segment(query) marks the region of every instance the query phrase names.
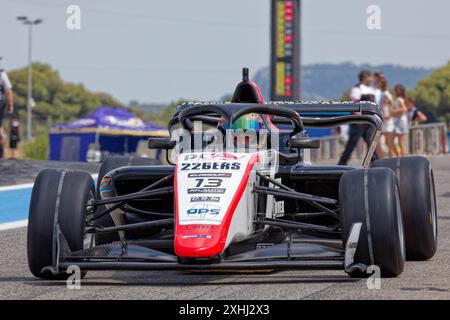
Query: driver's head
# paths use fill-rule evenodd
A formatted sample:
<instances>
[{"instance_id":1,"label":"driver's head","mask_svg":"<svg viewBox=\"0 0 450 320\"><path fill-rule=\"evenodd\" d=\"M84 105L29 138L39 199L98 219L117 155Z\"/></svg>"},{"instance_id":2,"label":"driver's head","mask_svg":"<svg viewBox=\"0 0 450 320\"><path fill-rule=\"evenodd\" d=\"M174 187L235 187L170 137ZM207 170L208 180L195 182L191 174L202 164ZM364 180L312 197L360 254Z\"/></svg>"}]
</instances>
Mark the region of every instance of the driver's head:
<instances>
[{"instance_id":1,"label":"driver's head","mask_svg":"<svg viewBox=\"0 0 450 320\"><path fill-rule=\"evenodd\" d=\"M235 130L239 130L239 129L244 131L251 130L258 132L262 124L261 123L258 116L254 114L247 114L235 120L232 125L232 129Z\"/></svg>"},{"instance_id":2,"label":"driver's head","mask_svg":"<svg viewBox=\"0 0 450 320\"><path fill-rule=\"evenodd\" d=\"M235 133L235 137L234 141L235 145L238 145L248 147L252 145L256 147L258 138L257 137L258 133L263 126L262 121L257 114L247 114L235 120L232 125L232 128Z\"/></svg>"}]
</instances>

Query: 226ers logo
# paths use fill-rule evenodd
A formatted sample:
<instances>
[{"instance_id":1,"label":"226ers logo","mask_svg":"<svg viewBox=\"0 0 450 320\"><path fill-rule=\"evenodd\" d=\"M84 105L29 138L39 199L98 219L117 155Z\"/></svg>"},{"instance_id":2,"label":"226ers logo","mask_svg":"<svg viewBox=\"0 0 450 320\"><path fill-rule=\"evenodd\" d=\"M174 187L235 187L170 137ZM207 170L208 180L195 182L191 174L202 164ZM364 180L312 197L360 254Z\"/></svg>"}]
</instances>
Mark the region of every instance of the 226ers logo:
<instances>
[{"instance_id":1,"label":"226ers logo","mask_svg":"<svg viewBox=\"0 0 450 320\"><path fill-rule=\"evenodd\" d=\"M181 166L180 170L182 171L195 170L240 170L241 168L241 163L237 162L196 162L192 163L182 163Z\"/></svg>"}]
</instances>

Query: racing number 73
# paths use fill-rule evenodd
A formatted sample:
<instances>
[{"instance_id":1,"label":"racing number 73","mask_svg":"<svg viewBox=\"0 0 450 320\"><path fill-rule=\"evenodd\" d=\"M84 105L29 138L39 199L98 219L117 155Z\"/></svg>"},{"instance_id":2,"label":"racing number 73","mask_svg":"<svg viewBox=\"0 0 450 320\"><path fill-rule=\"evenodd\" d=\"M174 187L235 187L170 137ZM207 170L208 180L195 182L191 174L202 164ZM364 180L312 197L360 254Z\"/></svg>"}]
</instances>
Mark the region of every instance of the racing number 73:
<instances>
[{"instance_id":1,"label":"racing number 73","mask_svg":"<svg viewBox=\"0 0 450 320\"><path fill-rule=\"evenodd\" d=\"M195 180L197 181L196 188L202 187L202 186L206 188L211 188L220 187L222 184L223 179L213 178L208 178L206 179L200 178L196 179ZM205 185L205 180L207 181Z\"/></svg>"}]
</instances>

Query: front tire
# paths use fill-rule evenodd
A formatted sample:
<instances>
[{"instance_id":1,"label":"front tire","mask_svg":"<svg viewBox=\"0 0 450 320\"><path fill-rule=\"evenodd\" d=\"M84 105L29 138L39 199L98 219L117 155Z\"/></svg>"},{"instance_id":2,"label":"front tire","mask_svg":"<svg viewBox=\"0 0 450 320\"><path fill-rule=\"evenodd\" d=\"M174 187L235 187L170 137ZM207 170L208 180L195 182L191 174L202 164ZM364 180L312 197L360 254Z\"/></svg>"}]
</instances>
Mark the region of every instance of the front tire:
<instances>
[{"instance_id":1,"label":"front tire","mask_svg":"<svg viewBox=\"0 0 450 320\"><path fill-rule=\"evenodd\" d=\"M69 171L54 169L44 169L37 176L32 192L29 214L27 236L27 250L29 269L34 276L46 279L63 279L68 277L67 273L53 274L49 272L41 273L42 268L53 265L53 242L55 222L59 224L60 229L66 240L71 251L83 250L87 209L94 197L94 181L88 172ZM87 273L83 272L82 277Z\"/></svg>"},{"instance_id":2,"label":"front tire","mask_svg":"<svg viewBox=\"0 0 450 320\"><path fill-rule=\"evenodd\" d=\"M346 243L354 223L362 223L359 239L354 258L354 263L367 266L378 265L383 277L393 277L398 275L404 270L405 250L402 216L398 191L394 172L386 168L377 168L375 169L359 169L348 172L343 175L340 182L339 191L340 206L343 243ZM369 275L358 270L348 271L351 277L361 277Z\"/></svg>"}]
</instances>

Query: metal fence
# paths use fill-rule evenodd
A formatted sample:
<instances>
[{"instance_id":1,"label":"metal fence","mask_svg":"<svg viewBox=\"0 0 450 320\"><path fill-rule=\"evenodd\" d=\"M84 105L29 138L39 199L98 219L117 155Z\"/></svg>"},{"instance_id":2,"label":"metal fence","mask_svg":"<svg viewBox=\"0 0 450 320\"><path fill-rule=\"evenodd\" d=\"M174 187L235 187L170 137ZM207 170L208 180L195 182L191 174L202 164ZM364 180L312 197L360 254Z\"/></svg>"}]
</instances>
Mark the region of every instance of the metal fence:
<instances>
[{"instance_id":1,"label":"metal fence","mask_svg":"<svg viewBox=\"0 0 450 320\"><path fill-rule=\"evenodd\" d=\"M409 137L408 141L409 145L409 150L410 154L419 155L434 155L445 154L449 152L448 139L448 132L447 127L445 123L433 123L427 124L417 125L410 127Z\"/></svg>"},{"instance_id":2,"label":"metal fence","mask_svg":"<svg viewBox=\"0 0 450 320\"><path fill-rule=\"evenodd\" d=\"M410 127L410 129L407 141L408 145L409 154L414 155L441 155L449 153L449 135L447 127L445 123L431 123L429 124L415 125ZM346 142L341 140L336 136L321 137L321 146L319 149L311 150L311 160L312 162L332 160L336 162L342 153L345 147ZM366 152L366 145L361 139L358 144L353 153L352 158L357 159L363 159ZM384 140L382 137L379 142L384 146Z\"/></svg>"}]
</instances>

